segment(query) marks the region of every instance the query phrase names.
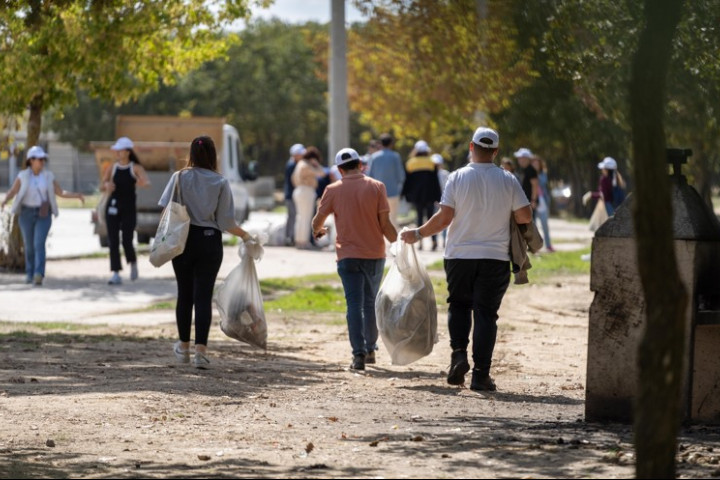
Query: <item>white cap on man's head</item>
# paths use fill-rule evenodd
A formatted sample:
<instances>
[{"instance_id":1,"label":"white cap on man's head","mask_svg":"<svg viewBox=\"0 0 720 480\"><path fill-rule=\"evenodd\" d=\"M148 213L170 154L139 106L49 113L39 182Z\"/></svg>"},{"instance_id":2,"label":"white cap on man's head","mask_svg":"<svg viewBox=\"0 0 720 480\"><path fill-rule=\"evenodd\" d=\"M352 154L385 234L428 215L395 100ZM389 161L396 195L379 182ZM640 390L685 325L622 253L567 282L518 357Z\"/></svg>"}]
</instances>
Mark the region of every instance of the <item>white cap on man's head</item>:
<instances>
[{"instance_id":1,"label":"white cap on man's head","mask_svg":"<svg viewBox=\"0 0 720 480\"><path fill-rule=\"evenodd\" d=\"M431 155L432 162L437 165L441 165L445 162L441 154L436 153Z\"/></svg>"},{"instance_id":2,"label":"white cap on man's head","mask_svg":"<svg viewBox=\"0 0 720 480\"><path fill-rule=\"evenodd\" d=\"M521 148L514 152L514 156L517 158L533 158L534 154L527 148Z\"/></svg>"},{"instance_id":3,"label":"white cap on man's head","mask_svg":"<svg viewBox=\"0 0 720 480\"><path fill-rule=\"evenodd\" d=\"M617 169L617 164L616 160L611 157L605 157L602 162L598 163L598 169L602 169L615 170Z\"/></svg>"},{"instance_id":4,"label":"white cap on man's head","mask_svg":"<svg viewBox=\"0 0 720 480\"><path fill-rule=\"evenodd\" d=\"M360 161L361 159L357 151L351 148L346 148L339 150L335 157L335 165L340 166L347 163L355 160Z\"/></svg>"},{"instance_id":5,"label":"white cap on man's head","mask_svg":"<svg viewBox=\"0 0 720 480\"><path fill-rule=\"evenodd\" d=\"M34 146L27 150L26 157L27 159L34 158L47 158L47 155L43 148L39 146Z\"/></svg>"},{"instance_id":6,"label":"white cap on man's head","mask_svg":"<svg viewBox=\"0 0 720 480\"><path fill-rule=\"evenodd\" d=\"M127 137L119 137L113 146L109 147L113 150L119 151L120 150L124 150L133 149L134 145L132 141Z\"/></svg>"},{"instance_id":7,"label":"white cap on man's head","mask_svg":"<svg viewBox=\"0 0 720 480\"><path fill-rule=\"evenodd\" d=\"M473 135L472 140L473 143L483 148L492 149L499 147L499 137L498 133L494 130L490 128L484 127L480 127L476 129Z\"/></svg>"},{"instance_id":8,"label":"white cap on man's head","mask_svg":"<svg viewBox=\"0 0 720 480\"><path fill-rule=\"evenodd\" d=\"M292 145L289 151L290 155L304 155L306 152L306 148L301 144L300 143Z\"/></svg>"},{"instance_id":9,"label":"white cap on man's head","mask_svg":"<svg viewBox=\"0 0 720 480\"><path fill-rule=\"evenodd\" d=\"M430 152L430 148L427 142L423 140L419 140L414 144L414 149L416 153L428 153Z\"/></svg>"}]
</instances>

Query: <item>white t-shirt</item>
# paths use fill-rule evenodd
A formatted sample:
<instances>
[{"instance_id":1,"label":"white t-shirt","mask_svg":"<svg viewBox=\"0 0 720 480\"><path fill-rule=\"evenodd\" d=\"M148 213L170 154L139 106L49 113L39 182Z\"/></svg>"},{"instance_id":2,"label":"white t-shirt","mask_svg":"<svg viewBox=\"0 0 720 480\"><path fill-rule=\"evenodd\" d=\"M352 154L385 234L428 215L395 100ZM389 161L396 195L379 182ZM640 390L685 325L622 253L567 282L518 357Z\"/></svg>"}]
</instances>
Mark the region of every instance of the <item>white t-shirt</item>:
<instances>
[{"instance_id":1,"label":"white t-shirt","mask_svg":"<svg viewBox=\"0 0 720 480\"><path fill-rule=\"evenodd\" d=\"M530 204L515 176L492 163L471 163L450 174L440 204L454 209L454 217L448 230L447 243L445 250L445 259L486 259L509 260L510 220L512 212Z\"/></svg>"},{"instance_id":2,"label":"white t-shirt","mask_svg":"<svg viewBox=\"0 0 720 480\"><path fill-rule=\"evenodd\" d=\"M47 195L48 184L45 176L42 171L39 175L34 175L31 171L28 176L29 187L22 199L22 205L28 207L39 207L43 201L48 200Z\"/></svg>"}]
</instances>

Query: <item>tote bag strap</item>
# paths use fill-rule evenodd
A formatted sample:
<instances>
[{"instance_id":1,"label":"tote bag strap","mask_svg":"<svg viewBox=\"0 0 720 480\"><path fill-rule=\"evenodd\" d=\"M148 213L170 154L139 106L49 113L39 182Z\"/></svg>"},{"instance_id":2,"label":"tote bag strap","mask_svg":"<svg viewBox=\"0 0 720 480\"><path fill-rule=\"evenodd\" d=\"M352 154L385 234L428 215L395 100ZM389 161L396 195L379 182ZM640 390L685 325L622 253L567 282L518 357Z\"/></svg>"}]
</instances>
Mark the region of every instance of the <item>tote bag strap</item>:
<instances>
[{"instance_id":1,"label":"tote bag strap","mask_svg":"<svg viewBox=\"0 0 720 480\"><path fill-rule=\"evenodd\" d=\"M174 189L174 196L176 197L177 201L180 205L183 205L181 194L180 181L180 177L183 171L179 171L176 176L175 180Z\"/></svg>"}]
</instances>

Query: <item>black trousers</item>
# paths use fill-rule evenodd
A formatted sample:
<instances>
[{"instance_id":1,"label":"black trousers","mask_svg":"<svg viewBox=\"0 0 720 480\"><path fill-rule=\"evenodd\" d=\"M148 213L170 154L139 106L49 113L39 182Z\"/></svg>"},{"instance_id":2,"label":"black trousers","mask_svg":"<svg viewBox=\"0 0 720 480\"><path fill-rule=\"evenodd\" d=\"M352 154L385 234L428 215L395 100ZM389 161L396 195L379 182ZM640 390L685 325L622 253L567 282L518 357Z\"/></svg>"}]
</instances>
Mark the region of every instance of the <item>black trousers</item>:
<instances>
[{"instance_id":1,"label":"black trousers","mask_svg":"<svg viewBox=\"0 0 720 480\"><path fill-rule=\"evenodd\" d=\"M191 225L185 249L183 253L172 260L173 267L177 282L176 322L180 341L189 343L191 334L193 307L195 312L195 344L207 345L212 316L212 299L215 282L223 257L222 235L220 231L216 229Z\"/></svg>"},{"instance_id":2,"label":"black trousers","mask_svg":"<svg viewBox=\"0 0 720 480\"><path fill-rule=\"evenodd\" d=\"M110 255L110 263L111 271L118 271L122 270L122 266L120 256L120 234L122 234L122 244L127 263L132 263L136 262L136 254L133 244L133 240L134 230L136 226L136 212L135 208L123 207L118 207L117 214L111 215L106 212L106 222L108 238L108 243Z\"/></svg>"},{"instance_id":3,"label":"black trousers","mask_svg":"<svg viewBox=\"0 0 720 480\"><path fill-rule=\"evenodd\" d=\"M435 202L430 202L426 203L415 203L414 205L416 209L417 217L417 225L418 227L422 226L425 222L431 218L435 212ZM434 246L437 242L437 235L433 235L431 236Z\"/></svg>"},{"instance_id":4,"label":"black trousers","mask_svg":"<svg viewBox=\"0 0 720 480\"><path fill-rule=\"evenodd\" d=\"M475 324L473 334L472 357L475 369L479 370L481 375L489 375L497 333L497 314L510 280L510 265L508 261L485 259L445 259L444 264L447 278L449 294L448 300L449 306L448 324L451 348L466 350L469 343L469 336L474 319Z\"/></svg>"}]
</instances>

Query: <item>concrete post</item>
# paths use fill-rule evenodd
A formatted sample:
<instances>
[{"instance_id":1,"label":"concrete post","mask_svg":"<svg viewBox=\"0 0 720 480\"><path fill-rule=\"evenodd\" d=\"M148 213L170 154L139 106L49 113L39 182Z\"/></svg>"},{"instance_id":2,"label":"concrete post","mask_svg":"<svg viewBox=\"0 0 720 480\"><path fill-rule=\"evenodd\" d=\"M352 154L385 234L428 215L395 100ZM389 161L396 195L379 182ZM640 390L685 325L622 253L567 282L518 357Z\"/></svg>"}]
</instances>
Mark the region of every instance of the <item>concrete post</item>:
<instances>
[{"instance_id":1,"label":"concrete post","mask_svg":"<svg viewBox=\"0 0 720 480\"><path fill-rule=\"evenodd\" d=\"M329 85L329 144L328 161L331 165L338 150L349 146L349 113L347 91L346 31L345 26L345 0L330 0L331 6Z\"/></svg>"}]
</instances>

